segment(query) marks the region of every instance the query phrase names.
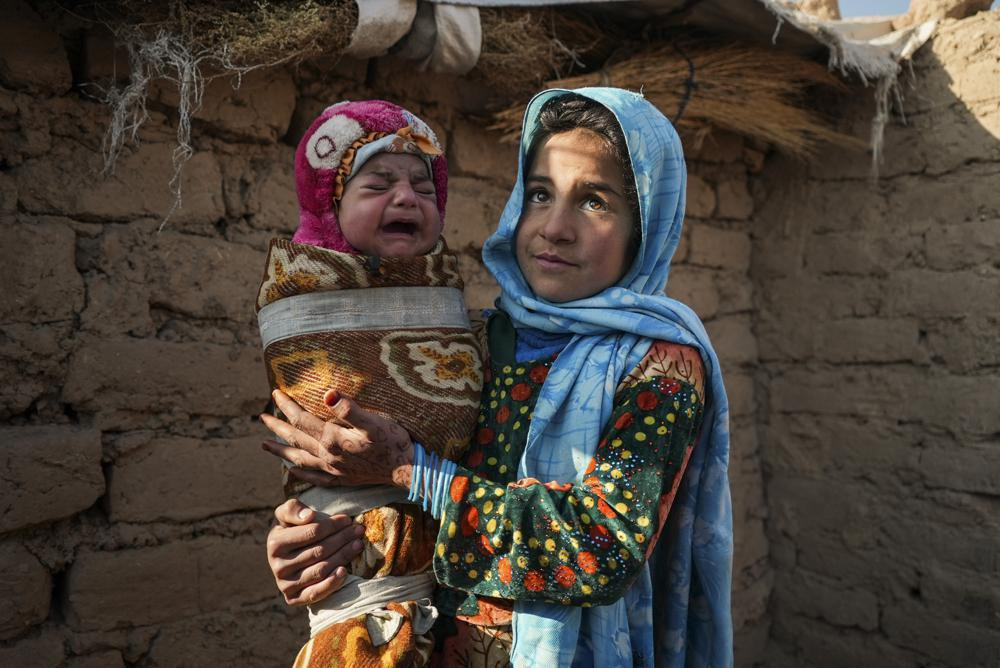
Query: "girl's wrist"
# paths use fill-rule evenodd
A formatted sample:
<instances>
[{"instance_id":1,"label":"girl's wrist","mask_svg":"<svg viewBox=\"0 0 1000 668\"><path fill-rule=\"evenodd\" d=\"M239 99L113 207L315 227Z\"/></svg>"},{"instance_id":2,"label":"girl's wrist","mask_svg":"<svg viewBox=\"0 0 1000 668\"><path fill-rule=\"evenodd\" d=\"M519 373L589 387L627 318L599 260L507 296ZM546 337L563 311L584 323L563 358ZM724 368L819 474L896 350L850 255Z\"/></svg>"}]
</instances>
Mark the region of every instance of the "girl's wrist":
<instances>
[{"instance_id":1,"label":"girl's wrist","mask_svg":"<svg viewBox=\"0 0 1000 668\"><path fill-rule=\"evenodd\" d=\"M415 447L420 447L410 440L407 445L399 455L390 475L390 480L393 485L407 489L411 488Z\"/></svg>"},{"instance_id":2,"label":"girl's wrist","mask_svg":"<svg viewBox=\"0 0 1000 668\"><path fill-rule=\"evenodd\" d=\"M434 452L428 453L420 443L413 442L413 459L410 467L411 475L408 499L412 502L420 505L425 511L429 511L433 517L440 518L444 512L444 508L457 465L453 461L440 457Z\"/></svg>"}]
</instances>

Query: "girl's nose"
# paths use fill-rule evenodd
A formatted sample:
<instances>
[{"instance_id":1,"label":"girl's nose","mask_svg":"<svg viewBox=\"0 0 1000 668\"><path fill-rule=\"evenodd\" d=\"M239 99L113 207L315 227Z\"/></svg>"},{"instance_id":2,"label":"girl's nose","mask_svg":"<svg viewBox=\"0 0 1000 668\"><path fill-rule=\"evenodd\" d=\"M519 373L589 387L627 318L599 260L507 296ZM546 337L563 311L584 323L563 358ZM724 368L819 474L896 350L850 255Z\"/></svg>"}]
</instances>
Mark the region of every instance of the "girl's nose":
<instances>
[{"instance_id":1,"label":"girl's nose","mask_svg":"<svg viewBox=\"0 0 1000 668\"><path fill-rule=\"evenodd\" d=\"M543 238L552 243L572 241L574 237L573 212L562 206L557 205L550 208L548 212L545 220L539 231L540 234Z\"/></svg>"}]
</instances>

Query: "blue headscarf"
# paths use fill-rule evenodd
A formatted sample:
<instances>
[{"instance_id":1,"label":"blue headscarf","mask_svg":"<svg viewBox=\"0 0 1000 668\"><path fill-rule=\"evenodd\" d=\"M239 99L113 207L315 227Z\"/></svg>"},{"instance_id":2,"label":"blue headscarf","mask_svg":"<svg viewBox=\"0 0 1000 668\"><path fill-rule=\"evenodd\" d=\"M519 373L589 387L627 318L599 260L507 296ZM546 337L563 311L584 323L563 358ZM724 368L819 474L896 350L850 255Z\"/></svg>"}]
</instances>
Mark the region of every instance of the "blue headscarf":
<instances>
[{"instance_id":1,"label":"blue headscarf","mask_svg":"<svg viewBox=\"0 0 1000 668\"><path fill-rule=\"evenodd\" d=\"M728 404L717 357L699 318L689 307L664 295L671 259L680 240L684 213L686 170L679 138L671 123L641 95L615 88L584 88L571 91L556 89L537 94L528 105L523 125L518 177L496 231L484 244L483 259L502 289L499 307L510 315L515 327L574 335L552 365L535 407L518 476L545 480L580 481L611 415L615 391L621 379L642 359L655 339L669 341L698 348L707 370L707 401L702 428L659 545L626 595L613 605L585 608L538 602L515 603L513 662L515 666L632 665L634 654L641 654L646 666L665 666L732 666L731 598L732 517L728 475ZM570 92L590 98L612 111L622 127L632 165L640 208L642 237L637 257L624 277L615 285L586 298L556 304L534 296L519 269L513 241L523 205L525 156L538 129L537 115L548 100Z\"/></svg>"}]
</instances>

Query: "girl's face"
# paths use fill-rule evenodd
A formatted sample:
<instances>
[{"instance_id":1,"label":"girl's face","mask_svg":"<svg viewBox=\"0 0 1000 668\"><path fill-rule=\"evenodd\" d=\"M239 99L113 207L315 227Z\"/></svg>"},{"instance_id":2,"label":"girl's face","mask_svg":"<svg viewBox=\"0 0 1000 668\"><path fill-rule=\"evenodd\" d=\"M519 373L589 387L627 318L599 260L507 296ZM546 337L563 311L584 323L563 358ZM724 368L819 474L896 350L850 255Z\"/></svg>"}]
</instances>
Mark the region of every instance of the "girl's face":
<instances>
[{"instance_id":1,"label":"girl's face","mask_svg":"<svg viewBox=\"0 0 1000 668\"><path fill-rule=\"evenodd\" d=\"M627 270L632 258L627 256L633 224L631 211L625 194L622 174L603 138L589 130L578 128L550 136L537 151L525 181L525 200L515 239L516 258L523 275L536 296L552 302L565 302L591 296L617 283Z\"/></svg>"},{"instance_id":2,"label":"girl's face","mask_svg":"<svg viewBox=\"0 0 1000 668\"><path fill-rule=\"evenodd\" d=\"M412 257L430 252L438 241L443 227L437 204L434 184L423 159L411 154L380 153L367 160L358 173L346 183L338 211L341 230L345 239L360 252L385 257Z\"/></svg>"}]
</instances>

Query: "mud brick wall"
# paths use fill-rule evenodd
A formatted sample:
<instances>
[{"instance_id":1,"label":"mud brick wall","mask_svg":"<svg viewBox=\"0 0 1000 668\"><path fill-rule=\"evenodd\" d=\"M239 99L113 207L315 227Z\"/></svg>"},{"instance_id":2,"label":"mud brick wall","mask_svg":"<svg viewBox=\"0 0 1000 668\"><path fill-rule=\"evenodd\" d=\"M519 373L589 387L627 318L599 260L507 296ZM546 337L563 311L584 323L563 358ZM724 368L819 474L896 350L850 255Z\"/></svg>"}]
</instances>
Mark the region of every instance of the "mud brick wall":
<instances>
[{"instance_id":1,"label":"mud brick wall","mask_svg":"<svg viewBox=\"0 0 1000 668\"><path fill-rule=\"evenodd\" d=\"M112 45L100 33L46 3L8 2L0 10L0 273L0 542L0 666L111 666L288 665L305 636L305 618L281 603L265 565L263 543L273 506L281 500L275 461L258 448L265 432L250 418L264 407L267 391L252 305L270 237L291 234L297 220L292 164L295 144L313 117L334 100L381 97L400 102L430 121L447 146L451 172L446 239L461 256L470 307L489 306L498 290L480 263L481 244L496 223L514 176L515 150L484 130L489 92L460 79L422 75L390 59L254 72L235 91L228 79L212 82L193 127L194 156L183 171L183 206L159 229L172 200L168 190L177 119L176 96L165 85L154 90L149 119L109 176L101 176L100 145L109 114L84 84L106 80L114 70ZM765 153L721 134L690 155L689 222L672 277L669 293L691 303L707 321L726 366L733 408L733 481L737 523L735 602L738 653L744 666L761 657L770 627L766 611L770 585L753 387L758 355L752 320L749 172L759 171Z\"/></svg>"},{"instance_id":2,"label":"mud brick wall","mask_svg":"<svg viewBox=\"0 0 1000 668\"><path fill-rule=\"evenodd\" d=\"M759 430L770 516L768 534L775 577L771 603L772 639L767 666L1000 666L1000 183L1000 11L946 23L914 59L914 79L903 74L906 122L892 121L886 132L885 160L878 183L870 183L866 156L832 153L812 167L770 160L756 189L752 268L759 349ZM862 136L873 109L863 103L854 109L854 129Z\"/></svg>"},{"instance_id":3,"label":"mud brick wall","mask_svg":"<svg viewBox=\"0 0 1000 668\"><path fill-rule=\"evenodd\" d=\"M733 617L737 666L751 666L761 659L769 634L769 618L766 612L773 581L764 526L766 515L756 423L757 402L754 377L758 367L759 356L757 338L753 330L754 288L747 274L751 265L751 230L755 207L748 186L762 169L767 149L750 146L738 137L716 132L699 147L687 147L686 156L689 167L684 238L674 260L666 293L689 304L704 321L722 364L730 402L731 426L730 476L734 514Z\"/></svg>"}]
</instances>

